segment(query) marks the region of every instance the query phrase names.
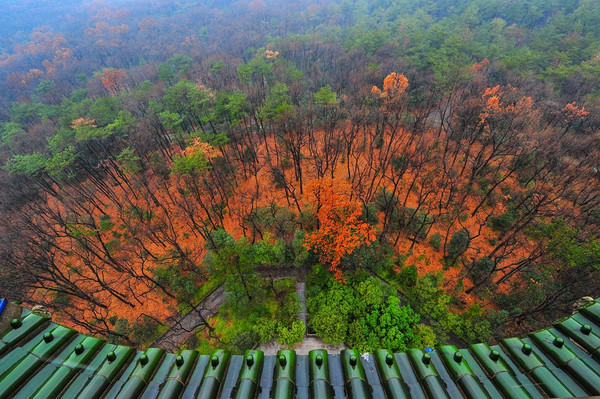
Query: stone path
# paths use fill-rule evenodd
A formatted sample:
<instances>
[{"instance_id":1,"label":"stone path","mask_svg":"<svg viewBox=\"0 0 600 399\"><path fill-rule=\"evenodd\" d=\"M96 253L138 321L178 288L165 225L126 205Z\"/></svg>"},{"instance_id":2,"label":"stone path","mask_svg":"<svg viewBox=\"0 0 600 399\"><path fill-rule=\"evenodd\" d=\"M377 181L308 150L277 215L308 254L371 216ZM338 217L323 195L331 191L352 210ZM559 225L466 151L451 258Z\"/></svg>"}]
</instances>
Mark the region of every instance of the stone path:
<instances>
[{"instance_id":1,"label":"stone path","mask_svg":"<svg viewBox=\"0 0 600 399\"><path fill-rule=\"evenodd\" d=\"M180 348L197 330L200 326L204 325L205 320L215 315L218 311L224 301L224 290L223 286L219 286L202 301L192 310L182 317L176 322L160 337L150 346L162 348L168 351L172 352ZM287 278L296 278L297 281L304 281L306 272L307 271L291 266L276 268L270 267L256 268L255 271L265 278L272 278L276 279ZM301 282L296 284L296 291L300 299L300 303L303 309L300 317L306 324L307 318L305 295L305 283Z\"/></svg>"},{"instance_id":2,"label":"stone path","mask_svg":"<svg viewBox=\"0 0 600 399\"><path fill-rule=\"evenodd\" d=\"M319 338L310 336L312 337L306 337L302 342L290 347L278 344L275 340L270 341L258 347L258 350L264 351L265 355L276 355L278 350L283 349L294 349L297 355L308 355L309 351L316 349L324 349L331 353L336 354L348 347L344 345L332 345L326 344Z\"/></svg>"},{"instance_id":3,"label":"stone path","mask_svg":"<svg viewBox=\"0 0 600 399\"><path fill-rule=\"evenodd\" d=\"M221 285L211 293L193 309L187 313L150 346L155 347L162 348L170 352L177 350L183 344L194 334L199 326L203 325L205 320L215 315L221 306L224 300L224 287Z\"/></svg>"},{"instance_id":4,"label":"stone path","mask_svg":"<svg viewBox=\"0 0 600 399\"><path fill-rule=\"evenodd\" d=\"M258 347L257 349L263 351L267 355L276 355L280 349L294 349L297 355L308 355L309 352L314 349L324 349L331 353L338 353L342 350L348 348L344 345L333 345L325 344L320 338L305 335L305 337L303 341L291 347L278 344L275 340L270 341ZM306 284L304 280L304 275L297 276L296 291L301 309L299 315L299 319L303 321L306 326L307 322L306 291Z\"/></svg>"},{"instance_id":5,"label":"stone path","mask_svg":"<svg viewBox=\"0 0 600 399\"><path fill-rule=\"evenodd\" d=\"M306 287L306 283L304 282L297 282L296 285L296 293L299 299L299 302L301 306L301 310L299 315L299 319L303 321L306 326L307 324L307 316L306 297L306 293L305 291Z\"/></svg>"}]
</instances>

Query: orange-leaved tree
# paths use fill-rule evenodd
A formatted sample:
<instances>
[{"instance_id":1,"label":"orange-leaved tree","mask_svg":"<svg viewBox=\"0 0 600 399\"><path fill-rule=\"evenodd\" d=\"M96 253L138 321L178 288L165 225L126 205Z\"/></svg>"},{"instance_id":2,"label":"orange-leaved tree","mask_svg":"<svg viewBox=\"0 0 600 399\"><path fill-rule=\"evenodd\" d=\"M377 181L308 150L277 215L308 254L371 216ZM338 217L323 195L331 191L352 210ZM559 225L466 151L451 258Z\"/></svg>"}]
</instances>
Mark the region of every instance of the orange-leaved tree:
<instances>
[{"instance_id":1,"label":"orange-leaved tree","mask_svg":"<svg viewBox=\"0 0 600 399\"><path fill-rule=\"evenodd\" d=\"M383 82L383 91L376 86L373 86L372 93L376 94L390 101L394 101L404 94L408 86L408 80L404 74L398 74L393 72L386 76Z\"/></svg>"},{"instance_id":2,"label":"orange-leaved tree","mask_svg":"<svg viewBox=\"0 0 600 399\"><path fill-rule=\"evenodd\" d=\"M120 69L104 69L102 73L97 73L97 76L101 81L103 85L109 92L112 95L116 94L120 90L122 89L122 85L125 78L125 72Z\"/></svg>"},{"instance_id":3,"label":"orange-leaved tree","mask_svg":"<svg viewBox=\"0 0 600 399\"><path fill-rule=\"evenodd\" d=\"M383 82L383 91L376 86L373 86L371 92L376 95L385 100L385 112L400 112L402 109L405 101L404 95L409 84L407 79L404 74L400 74L393 72L386 76Z\"/></svg>"},{"instance_id":4,"label":"orange-leaved tree","mask_svg":"<svg viewBox=\"0 0 600 399\"><path fill-rule=\"evenodd\" d=\"M360 203L350 199L351 185L340 179L323 178L311 181L307 187L307 194L317 203L317 216L319 223L319 228L306 236L304 247L319 254L320 260L328 265L329 270L333 272L336 280L344 283L345 277L340 268L341 261L344 256L351 253L357 248L363 245L370 245L375 239L375 228L361 220L362 209Z\"/></svg>"}]
</instances>

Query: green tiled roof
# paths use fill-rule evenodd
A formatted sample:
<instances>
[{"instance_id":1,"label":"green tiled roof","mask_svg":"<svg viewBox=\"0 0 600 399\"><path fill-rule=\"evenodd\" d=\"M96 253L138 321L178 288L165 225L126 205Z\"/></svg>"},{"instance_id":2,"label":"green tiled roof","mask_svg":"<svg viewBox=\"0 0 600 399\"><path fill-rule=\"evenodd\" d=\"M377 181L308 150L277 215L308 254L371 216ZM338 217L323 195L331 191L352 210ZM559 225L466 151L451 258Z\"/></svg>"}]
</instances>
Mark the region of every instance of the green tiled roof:
<instances>
[{"instance_id":1,"label":"green tiled roof","mask_svg":"<svg viewBox=\"0 0 600 399\"><path fill-rule=\"evenodd\" d=\"M340 353L328 353L324 350L313 350L306 356L297 355L293 350L282 350L275 356L265 356L261 351L250 350L242 357L219 349L211 355L200 355L195 351L185 350L178 354L167 353L162 349L150 348L145 351L107 343L102 339L86 336L12 304L0 306L0 392L0 398L164 398L241 398L419 398L512 398L587 397L600 394L600 301L596 300L572 316L546 329L531 333L528 337L503 339L499 345L475 344L461 350L451 345L441 346L431 354L416 348L402 354L383 349L371 354L361 354L354 350L345 350Z\"/></svg>"}]
</instances>

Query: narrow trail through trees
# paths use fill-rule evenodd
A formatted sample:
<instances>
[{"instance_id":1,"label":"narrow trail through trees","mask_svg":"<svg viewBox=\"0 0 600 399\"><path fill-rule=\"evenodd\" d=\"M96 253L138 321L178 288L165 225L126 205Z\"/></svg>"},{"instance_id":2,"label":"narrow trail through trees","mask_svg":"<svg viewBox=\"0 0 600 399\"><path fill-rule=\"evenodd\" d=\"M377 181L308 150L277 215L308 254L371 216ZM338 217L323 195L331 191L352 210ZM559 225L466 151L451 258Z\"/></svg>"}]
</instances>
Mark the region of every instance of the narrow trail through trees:
<instances>
[{"instance_id":1,"label":"narrow trail through trees","mask_svg":"<svg viewBox=\"0 0 600 399\"><path fill-rule=\"evenodd\" d=\"M183 316L176 322L159 338L150 346L155 347L159 347L171 352L175 351L183 344L194 334L200 326L204 325L206 320L216 314L220 308L224 300L225 289L223 285L220 285L191 310Z\"/></svg>"},{"instance_id":2,"label":"narrow trail through trees","mask_svg":"<svg viewBox=\"0 0 600 399\"><path fill-rule=\"evenodd\" d=\"M192 309L177 321L159 338L150 346L154 347L158 347L172 352L178 349L190 339L197 331L197 329L205 325L207 319L216 315L223 303L225 298L225 292L224 285L220 285ZM272 268L256 268L256 272L260 274L264 278L276 280L286 278L296 278L296 292L299 298L302 310L300 314L300 318L306 325L307 319L305 288L305 270L290 266L292 267Z\"/></svg>"}]
</instances>

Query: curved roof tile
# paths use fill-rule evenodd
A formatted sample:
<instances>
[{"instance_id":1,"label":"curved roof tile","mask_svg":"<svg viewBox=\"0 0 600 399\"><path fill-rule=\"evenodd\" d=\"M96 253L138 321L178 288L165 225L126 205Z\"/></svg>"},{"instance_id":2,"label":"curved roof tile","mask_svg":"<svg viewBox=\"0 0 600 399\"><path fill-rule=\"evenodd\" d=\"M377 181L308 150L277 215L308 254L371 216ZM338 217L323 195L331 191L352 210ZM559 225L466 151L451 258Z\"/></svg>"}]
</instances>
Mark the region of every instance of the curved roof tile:
<instances>
[{"instance_id":1,"label":"curved roof tile","mask_svg":"<svg viewBox=\"0 0 600 399\"><path fill-rule=\"evenodd\" d=\"M0 301L0 398L159 398L163 399L264 398L418 398L513 398L586 397L600 394L600 300L595 301L572 316L556 323L552 327L532 333L527 337L502 339L499 345L475 344L461 350L451 345L440 346L431 354L419 349L411 349L404 353L396 353L383 349L371 354L361 354L354 350L345 350L340 353L328 353L324 350L314 350L307 356L298 355L292 350L282 350L275 356L266 356L259 350L248 350L243 357L219 349L210 355L200 355L194 350L183 350L178 355L155 348L139 351L129 347L106 343L103 339L86 336L68 328L53 323L47 318L22 309L21 317L6 320L15 314L15 305Z\"/></svg>"}]
</instances>

